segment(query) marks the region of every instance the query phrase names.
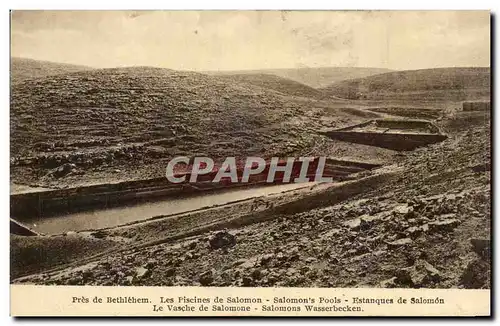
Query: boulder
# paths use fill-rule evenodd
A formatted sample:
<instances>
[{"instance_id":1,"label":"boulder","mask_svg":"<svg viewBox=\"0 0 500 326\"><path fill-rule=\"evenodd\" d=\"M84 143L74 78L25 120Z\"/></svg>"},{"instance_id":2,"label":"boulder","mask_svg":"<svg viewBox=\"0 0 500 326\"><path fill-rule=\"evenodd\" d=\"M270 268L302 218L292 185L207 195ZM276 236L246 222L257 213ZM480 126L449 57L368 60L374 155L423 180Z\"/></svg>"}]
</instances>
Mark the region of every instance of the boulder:
<instances>
[{"instance_id":1,"label":"boulder","mask_svg":"<svg viewBox=\"0 0 500 326\"><path fill-rule=\"evenodd\" d=\"M209 240L209 244L212 249L228 248L236 245L236 237L228 232L226 231L221 231L217 233Z\"/></svg>"},{"instance_id":2,"label":"boulder","mask_svg":"<svg viewBox=\"0 0 500 326\"><path fill-rule=\"evenodd\" d=\"M207 286L213 283L214 280L213 273L212 271L206 271L199 276L199 281L202 286Z\"/></svg>"}]
</instances>

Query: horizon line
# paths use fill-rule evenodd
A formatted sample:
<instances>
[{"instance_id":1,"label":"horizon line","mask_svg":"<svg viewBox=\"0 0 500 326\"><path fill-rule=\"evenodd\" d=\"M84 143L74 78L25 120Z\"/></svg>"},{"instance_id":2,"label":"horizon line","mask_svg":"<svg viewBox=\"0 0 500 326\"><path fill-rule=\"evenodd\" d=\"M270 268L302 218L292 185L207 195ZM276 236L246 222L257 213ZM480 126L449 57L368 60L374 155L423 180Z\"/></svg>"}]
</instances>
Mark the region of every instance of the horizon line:
<instances>
[{"instance_id":1,"label":"horizon line","mask_svg":"<svg viewBox=\"0 0 500 326\"><path fill-rule=\"evenodd\" d=\"M427 67L404 69L398 68L400 69L372 66L368 67L364 66L313 66L287 67L265 68L242 68L232 69L219 68L212 70L189 68L174 68L161 66L140 64L130 65L122 65L102 67L98 67L77 63L64 62L41 59L37 59L29 57L15 56L10 55L10 63L12 63L12 59L23 59L49 63L80 66L96 70L103 69L131 68L134 67L146 67L162 69L167 69L181 71L200 72L198 73L209 72L234 72L249 71L247 72L255 71L278 70L289 70L312 69L344 68L374 69L389 70L386 72L397 72L418 70L435 69L458 68L491 68L491 66L478 66L474 65L462 66L449 66Z\"/></svg>"}]
</instances>

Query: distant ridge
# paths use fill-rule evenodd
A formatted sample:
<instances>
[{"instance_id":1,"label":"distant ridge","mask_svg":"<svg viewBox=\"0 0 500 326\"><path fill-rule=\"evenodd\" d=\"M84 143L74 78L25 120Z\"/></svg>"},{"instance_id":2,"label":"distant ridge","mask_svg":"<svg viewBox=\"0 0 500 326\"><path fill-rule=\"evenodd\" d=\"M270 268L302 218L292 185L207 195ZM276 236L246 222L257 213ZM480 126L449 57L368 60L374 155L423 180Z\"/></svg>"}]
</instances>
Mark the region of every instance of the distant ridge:
<instances>
[{"instance_id":1,"label":"distant ridge","mask_svg":"<svg viewBox=\"0 0 500 326\"><path fill-rule=\"evenodd\" d=\"M293 80L281 77L271 74L235 74L233 75L222 75L217 77L225 80L229 80L234 82L248 84L279 92L285 95L308 97L316 97L321 95L321 92L316 89Z\"/></svg>"},{"instance_id":2,"label":"distant ridge","mask_svg":"<svg viewBox=\"0 0 500 326\"><path fill-rule=\"evenodd\" d=\"M11 57L11 82L14 83L29 79L56 75L80 71L90 70L94 69L87 66L60 63L16 57Z\"/></svg>"},{"instance_id":3,"label":"distant ridge","mask_svg":"<svg viewBox=\"0 0 500 326\"><path fill-rule=\"evenodd\" d=\"M465 98L471 93L475 93L485 95L489 94L490 84L490 67L454 67L452 68L440 68L400 71L381 74L333 83L330 85L321 89L326 94L330 96L353 99L368 99L409 96L419 96L423 94L435 97L461 97Z\"/></svg>"},{"instance_id":4,"label":"distant ridge","mask_svg":"<svg viewBox=\"0 0 500 326\"><path fill-rule=\"evenodd\" d=\"M314 88L324 87L336 82L351 79L360 78L383 73L392 72L393 70L382 68L338 67L322 67L318 68L298 68L276 69L247 70L225 71L208 71L203 73L214 75L242 75L249 74L253 75L258 74L270 74L295 81Z\"/></svg>"}]
</instances>

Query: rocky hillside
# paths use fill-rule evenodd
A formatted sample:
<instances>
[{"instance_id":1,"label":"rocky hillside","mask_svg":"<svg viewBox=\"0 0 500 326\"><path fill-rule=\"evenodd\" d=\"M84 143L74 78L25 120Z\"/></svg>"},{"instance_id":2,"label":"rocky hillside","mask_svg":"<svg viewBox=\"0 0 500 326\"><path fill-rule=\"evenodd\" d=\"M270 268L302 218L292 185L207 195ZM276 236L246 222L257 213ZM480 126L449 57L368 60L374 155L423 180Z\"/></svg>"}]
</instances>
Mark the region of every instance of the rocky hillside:
<instances>
[{"instance_id":1,"label":"rocky hillside","mask_svg":"<svg viewBox=\"0 0 500 326\"><path fill-rule=\"evenodd\" d=\"M289 79L270 74L236 74L232 75L221 75L220 78L234 82L248 84L279 92L285 95L307 97L317 97L321 96L321 92L311 87Z\"/></svg>"},{"instance_id":2,"label":"rocky hillside","mask_svg":"<svg viewBox=\"0 0 500 326\"><path fill-rule=\"evenodd\" d=\"M381 74L334 83L321 89L327 95L344 98L357 99L412 98L419 99L424 95L427 97L444 97L455 100L462 100L472 96L484 96L488 97L490 92L490 68L439 68L437 69L429 69L393 72Z\"/></svg>"},{"instance_id":3,"label":"rocky hillside","mask_svg":"<svg viewBox=\"0 0 500 326\"><path fill-rule=\"evenodd\" d=\"M102 183L111 174L113 178L136 178L157 177L163 175L166 161L175 156L184 155L208 155L215 159L230 156L244 157L248 155L281 156L307 149L315 142L314 133L303 131L314 129L314 125L320 119L308 117L303 111L316 103L285 96L275 91L245 83L239 84L226 79L192 72L183 72L166 69L143 67L102 69L52 76L29 80L13 85L12 90L10 115L11 123L11 174L16 182L23 183L36 180L45 184L56 177L69 174L75 178L68 181L74 183L78 179L89 179L90 173ZM51 169L62 168L56 172Z\"/></svg>"},{"instance_id":4,"label":"rocky hillside","mask_svg":"<svg viewBox=\"0 0 500 326\"><path fill-rule=\"evenodd\" d=\"M68 64L58 63L53 62L36 60L24 58L12 57L11 60L11 82L16 83L28 79L44 77L49 76L93 69L93 68L85 66Z\"/></svg>"},{"instance_id":5,"label":"rocky hillside","mask_svg":"<svg viewBox=\"0 0 500 326\"><path fill-rule=\"evenodd\" d=\"M380 183L377 189L369 190L334 205L327 205L299 213L282 213L266 221L246 226L236 226L231 229L208 232L189 238L147 246L105 255L95 260L50 273L36 274L16 282L75 285L212 286L370 287L425 288L490 288L491 167L489 119L483 115L483 119L470 120L470 115L453 117L444 123L449 127L461 120L466 127L451 134L448 140L407 154L393 169L400 173ZM138 228L109 236L109 240L118 236L138 239ZM168 229L168 219L164 225L155 225L155 234L161 229ZM105 231L100 238L108 239Z\"/></svg>"},{"instance_id":6,"label":"rocky hillside","mask_svg":"<svg viewBox=\"0 0 500 326\"><path fill-rule=\"evenodd\" d=\"M381 68L371 68L349 67L323 67L319 68L306 68L284 69L274 69L252 70L207 72L208 74L223 75L236 75L248 74L253 75L266 74L270 74L295 81L308 86L315 88L325 87L333 83L349 79L360 78L382 73L390 72L392 70Z\"/></svg>"}]
</instances>

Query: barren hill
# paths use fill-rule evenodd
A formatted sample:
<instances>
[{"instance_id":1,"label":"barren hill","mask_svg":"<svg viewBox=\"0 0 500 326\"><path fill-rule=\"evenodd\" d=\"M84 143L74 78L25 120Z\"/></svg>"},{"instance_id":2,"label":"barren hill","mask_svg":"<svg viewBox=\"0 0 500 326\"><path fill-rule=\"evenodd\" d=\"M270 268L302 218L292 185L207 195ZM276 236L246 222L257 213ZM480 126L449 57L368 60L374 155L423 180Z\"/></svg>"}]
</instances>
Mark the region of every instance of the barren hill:
<instances>
[{"instance_id":1,"label":"barren hill","mask_svg":"<svg viewBox=\"0 0 500 326\"><path fill-rule=\"evenodd\" d=\"M322 67L320 68L301 68L279 69L248 70L232 71L218 71L206 72L207 74L220 75L239 75L248 74L252 75L259 74L269 74L288 79L307 85L314 88L324 87L336 82L344 80L364 77L382 73L390 72L392 70L381 68L371 68L349 67Z\"/></svg>"},{"instance_id":2,"label":"barren hill","mask_svg":"<svg viewBox=\"0 0 500 326\"><path fill-rule=\"evenodd\" d=\"M239 83L249 84L261 87L270 90L274 90L286 95L308 97L313 97L320 96L321 92L316 89L298 82L285 78L270 74L235 74L233 75L222 75L220 78Z\"/></svg>"},{"instance_id":3,"label":"barren hill","mask_svg":"<svg viewBox=\"0 0 500 326\"><path fill-rule=\"evenodd\" d=\"M86 66L67 64L45 61L24 58L12 57L11 60L11 81L14 83L28 79L48 76L68 73L94 69Z\"/></svg>"},{"instance_id":4,"label":"barren hill","mask_svg":"<svg viewBox=\"0 0 500 326\"><path fill-rule=\"evenodd\" d=\"M480 97L489 96L490 88L490 68L477 67L479 68L440 68L392 72L356 79L343 81L335 83L322 89L325 94L338 97L354 99L361 99L365 98L369 99L403 97L413 97L417 98L423 95L431 97L447 97L451 99L463 100L469 97Z\"/></svg>"},{"instance_id":5,"label":"barren hill","mask_svg":"<svg viewBox=\"0 0 500 326\"><path fill-rule=\"evenodd\" d=\"M209 156L215 159L231 156L244 157L251 155L278 156L305 151L314 146L316 134L303 130L313 130L316 118L311 121L302 111L316 104L311 99L287 97L277 92L252 85L235 83L223 78L196 73L146 67L92 70L28 80L13 85L11 100L11 170L16 182L25 183L33 181L46 185L55 182L49 172L66 164L72 165L61 172L65 174L66 182L89 180L91 175L102 183L106 178L119 179L130 179L162 176L168 160L175 156L186 155L190 156L199 155Z\"/></svg>"}]
</instances>

